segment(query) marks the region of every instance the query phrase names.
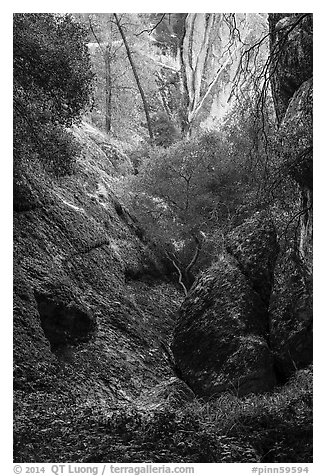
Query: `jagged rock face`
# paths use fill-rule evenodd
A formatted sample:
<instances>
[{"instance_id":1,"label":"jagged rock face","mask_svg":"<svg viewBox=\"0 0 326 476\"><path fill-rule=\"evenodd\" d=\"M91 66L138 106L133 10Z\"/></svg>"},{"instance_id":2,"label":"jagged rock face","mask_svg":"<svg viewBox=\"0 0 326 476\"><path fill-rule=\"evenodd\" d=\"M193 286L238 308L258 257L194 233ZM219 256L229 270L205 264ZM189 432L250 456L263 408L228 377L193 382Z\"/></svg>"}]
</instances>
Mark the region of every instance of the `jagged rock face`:
<instances>
[{"instance_id":1,"label":"jagged rock face","mask_svg":"<svg viewBox=\"0 0 326 476\"><path fill-rule=\"evenodd\" d=\"M25 391L34 391L67 385L70 389L87 388L89 393L104 395L109 400L128 400L174 376L174 372L162 345L172 330L175 313L182 296L167 279L167 269L157 250L144 239L142 231L136 221L118 201L110 186L112 176L129 162L92 129L88 136L85 124L75 134L86 148L77 164L75 175L55 180L45 174L39 175L31 170L24 170L29 188L33 193L32 204L24 200L21 208L22 193L16 197L17 205L14 215L14 365L15 374L14 388Z\"/></svg>"},{"instance_id":2,"label":"jagged rock face","mask_svg":"<svg viewBox=\"0 0 326 476\"><path fill-rule=\"evenodd\" d=\"M313 111L312 102L312 14L269 14L269 20L271 37L271 52L276 51L281 45L281 49L271 64L272 78L272 89L276 113L280 125L278 138L283 161L283 173L290 175L298 185L298 202L300 209L299 224L297 236L282 251L276 270L276 284L273 290L270 312L271 320L271 341L274 351L277 369L282 378L286 378L298 368L303 367L312 362L312 219L313 155L312 126Z\"/></svg>"},{"instance_id":3,"label":"jagged rock face","mask_svg":"<svg viewBox=\"0 0 326 476\"><path fill-rule=\"evenodd\" d=\"M312 323L313 319L312 284L312 278L303 267L303 263L295 254L288 251L280 256L280 262L277 269L277 283L274 288L270 307L271 329L271 344L275 358L275 365L280 378L285 380L299 368L305 367L311 363L313 359L313 354Z\"/></svg>"},{"instance_id":4,"label":"jagged rock face","mask_svg":"<svg viewBox=\"0 0 326 476\"><path fill-rule=\"evenodd\" d=\"M302 83L312 77L312 14L269 14L269 21L271 60L270 70L272 73L271 77L273 97L278 120L280 123L285 114L290 100Z\"/></svg>"},{"instance_id":5,"label":"jagged rock face","mask_svg":"<svg viewBox=\"0 0 326 476\"><path fill-rule=\"evenodd\" d=\"M312 180L313 161L312 150L313 145L312 136L313 107L312 82L313 69L312 64L312 47L313 43L312 20L312 14L269 14L270 34L270 43L272 55L270 70L272 74L272 90L276 113L280 124L279 133L280 150L284 159L284 172L290 175L298 184L300 193L301 207L303 212L300 219L300 241L299 245L301 257L305 262L306 267L312 271Z\"/></svg>"},{"instance_id":6,"label":"jagged rock face","mask_svg":"<svg viewBox=\"0 0 326 476\"><path fill-rule=\"evenodd\" d=\"M271 288L273 269L277 254L276 233L268 220L258 215L236 230L228 238L228 247L229 253L222 257L206 272L197 279L182 306L174 334L172 348L177 365L183 378L196 394L205 397L210 397L225 391L236 391L240 396L253 392L269 391L275 383L272 358L268 343L269 322L268 313L268 292ZM260 285L260 279L267 282Z\"/></svg>"},{"instance_id":7,"label":"jagged rock face","mask_svg":"<svg viewBox=\"0 0 326 476\"><path fill-rule=\"evenodd\" d=\"M256 214L254 217L248 220L242 225L238 226L234 231L230 233L226 240L226 248L229 253L236 258L238 266L264 302L268 304L273 282L273 272L278 250L276 242L276 234L274 224L268 217L263 214Z\"/></svg>"},{"instance_id":8,"label":"jagged rock face","mask_svg":"<svg viewBox=\"0 0 326 476\"><path fill-rule=\"evenodd\" d=\"M285 159L284 167L297 183L304 189L312 190L313 184L313 160L312 153L313 109L313 92L312 77L304 82L296 92L289 104L279 130L279 136L282 148L282 154Z\"/></svg>"},{"instance_id":9,"label":"jagged rock face","mask_svg":"<svg viewBox=\"0 0 326 476\"><path fill-rule=\"evenodd\" d=\"M204 128L216 127L216 122L225 118L231 110L234 98L233 91L235 78L238 68L244 67L240 63L244 44L254 42L255 35L260 36L267 28L266 17L262 14L246 14L236 13L233 20L227 14L217 13L188 13L184 20L185 24L184 35L182 41L182 62L185 85L188 94L187 117L190 128L195 128L199 125ZM237 26L237 33L230 34L231 25L234 21ZM258 54L264 55L262 47Z\"/></svg>"},{"instance_id":10,"label":"jagged rock face","mask_svg":"<svg viewBox=\"0 0 326 476\"><path fill-rule=\"evenodd\" d=\"M162 80L165 76L164 70L174 71L175 76L174 83L180 91L176 94L170 83L165 86L165 93L168 97L169 90L173 92L174 102L177 106L174 110L166 107L166 99L162 97L165 110L172 117L178 114L182 130L187 131L196 130L199 126L205 129L215 128L217 122L225 118L234 104L234 89L235 78L241 59L245 44L254 44L268 29L266 14L252 13L244 14L240 13L234 14L210 13L190 13L186 14L169 14L162 19L162 15L156 14L153 22L161 21L153 33L154 43L157 48L157 54L152 57L158 65L162 65ZM263 45L258 52L260 56L267 58L267 48Z\"/></svg>"},{"instance_id":11,"label":"jagged rock face","mask_svg":"<svg viewBox=\"0 0 326 476\"><path fill-rule=\"evenodd\" d=\"M312 214L313 186L313 93L312 78L303 83L294 95L288 106L285 116L280 126L279 132L279 136L282 147L282 153L284 157L284 169L299 185L302 214L300 218L299 250L301 259L303 260L310 274L312 273L312 226L313 218Z\"/></svg>"}]
</instances>

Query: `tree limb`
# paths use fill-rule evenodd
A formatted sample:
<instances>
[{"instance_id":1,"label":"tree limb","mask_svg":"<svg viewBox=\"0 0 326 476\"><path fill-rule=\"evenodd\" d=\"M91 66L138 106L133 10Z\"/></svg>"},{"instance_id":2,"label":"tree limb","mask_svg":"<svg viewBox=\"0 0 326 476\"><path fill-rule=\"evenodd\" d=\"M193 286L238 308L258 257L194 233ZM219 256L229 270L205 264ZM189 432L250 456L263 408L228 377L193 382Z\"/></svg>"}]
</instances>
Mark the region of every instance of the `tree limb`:
<instances>
[{"instance_id":1,"label":"tree limb","mask_svg":"<svg viewBox=\"0 0 326 476\"><path fill-rule=\"evenodd\" d=\"M139 36L144 33L147 32L148 32L150 36L157 27L163 20L166 14L167 13L163 13L161 18L155 25L153 28L149 29L145 29L135 35L135 36Z\"/></svg>"},{"instance_id":2,"label":"tree limb","mask_svg":"<svg viewBox=\"0 0 326 476\"><path fill-rule=\"evenodd\" d=\"M104 58L105 54L104 50L95 32L92 23L90 15L88 18L89 20L89 25L92 33L100 49L103 56Z\"/></svg>"},{"instance_id":3,"label":"tree limb","mask_svg":"<svg viewBox=\"0 0 326 476\"><path fill-rule=\"evenodd\" d=\"M166 257L170 260L177 271L179 276L178 281L178 282L182 288L185 296L187 296L188 292L186 288L186 287L183 282L183 278L182 273L180 269L176 263L173 259L173 257L172 259L166 251L165 253Z\"/></svg>"}]
</instances>

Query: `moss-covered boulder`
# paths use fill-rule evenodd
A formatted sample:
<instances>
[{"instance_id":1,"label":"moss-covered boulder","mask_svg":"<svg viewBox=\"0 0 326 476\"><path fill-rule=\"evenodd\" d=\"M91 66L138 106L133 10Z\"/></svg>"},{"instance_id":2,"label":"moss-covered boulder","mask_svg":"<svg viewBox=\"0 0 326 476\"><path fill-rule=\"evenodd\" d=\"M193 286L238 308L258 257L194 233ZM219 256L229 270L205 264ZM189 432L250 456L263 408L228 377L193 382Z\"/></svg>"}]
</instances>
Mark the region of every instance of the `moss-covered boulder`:
<instances>
[{"instance_id":1,"label":"moss-covered boulder","mask_svg":"<svg viewBox=\"0 0 326 476\"><path fill-rule=\"evenodd\" d=\"M295 94L290 102L279 130L279 138L281 145L282 154L284 157L284 171L288 173L302 188L312 190L313 184L313 158L312 154L313 142L313 83L311 78L302 84Z\"/></svg>"},{"instance_id":2,"label":"moss-covered boulder","mask_svg":"<svg viewBox=\"0 0 326 476\"><path fill-rule=\"evenodd\" d=\"M226 248L229 254L235 258L238 266L264 302L268 303L273 283L273 272L278 250L278 246L276 242L276 231L273 223L265 213L260 212L255 214L252 218L247 220L230 233L226 239Z\"/></svg>"},{"instance_id":3,"label":"moss-covered boulder","mask_svg":"<svg viewBox=\"0 0 326 476\"><path fill-rule=\"evenodd\" d=\"M277 254L276 234L271 222L265 217L258 214L230 234L227 241L228 252L223 256L208 270L197 279L181 307L179 318L174 333L172 348L176 362L182 377L197 395L208 397L227 391L233 391L240 395L263 392L271 389L275 383L272 355L268 343L269 326L268 307L269 294L272 284L273 269Z\"/></svg>"}]
</instances>

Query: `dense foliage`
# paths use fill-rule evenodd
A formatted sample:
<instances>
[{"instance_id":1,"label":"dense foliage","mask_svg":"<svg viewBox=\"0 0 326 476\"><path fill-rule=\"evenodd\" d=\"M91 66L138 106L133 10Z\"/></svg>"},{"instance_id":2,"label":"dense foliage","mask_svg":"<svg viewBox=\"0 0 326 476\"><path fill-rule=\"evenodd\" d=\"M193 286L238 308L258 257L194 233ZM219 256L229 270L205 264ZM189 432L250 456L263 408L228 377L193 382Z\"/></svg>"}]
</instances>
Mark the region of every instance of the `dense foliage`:
<instances>
[{"instance_id":1,"label":"dense foliage","mask_svg":"<svg viewBox=\"0 0 326 476\"><path fill-rule=\"evenodd\" d=\"M15 424L15 434L14 441L16 453L20 455L19 461L32 462L40 461L75 462L175 462L215 462L306 463L311 461L312 418L312 372L308 370L299 372L285 387L270 395L257 396L251 395L243 399L231 394L224 394L209 404L196 400L174 408L173 401L151 411L122 407L113 411L103 402L87 400L77 393L71 402L72 395L63 390L59 395L40 392L29 396L22 393L18 396L16 411L21 415ZM33 407L33 417L28 416Z\"/></svg>"},{"instance_id":2,"label":"dense foliage","mask_svg":"<svg viewBox=\"0 0 326 476\"><path fill-rule=\"evenodd\" d=\"M248 98L244 102L235 104L223 125L217 130L203 131L191 137L186 137L171 144L167 147L151 147L143 145L130 154L138 174L126 181L120 189L122 200L129 196L129 205L146 230L148 235L155 241L172 245L182 265L187 265L192 256L195 237L199 238L203 245L197 265L197 271L208 266L223 249L225 233L256 211L268 207L284 200L284 178L273 187L279 163L277 145L272 137L275 132L275 124L270 103L264 106L264 119L255 108L255 101ZM289 196L292 192L287 180L287 191L285 201L289 204Z\"/></svg>"},{"instance_id":3,"label":"dense foliage","mask_svg":"<svg viewBox=\"0 0 326 476\"><path fill-rule=\"evenodd\" d=\"M150 123L153 129L155 120L153 116L162 109L156 75L159 69L152 58L152 48L148 36L140 33L147 27L148 15L134 14L108 14L75 14L78 19L88 31L89 48L93 70L96 76L93 107L88 115L88 119L105 132L113 136L124 140L127 133L129 142L135 144L142 138L148 138L148 125L143 102L144 96ZM120 25L124 38L123 42L118 25ZM129 50L129 56L126 51L125 41ZM132 69L129 57L133 63Z\"/></svg>"},{"instance_id":4,"label":"dense foliage","mask_svg":"<svg viewBox=\"0 0 326 476\"><path fill-rule=\"evenodd\" d=\"M85 42L85 30L69 15L39 14L14 14L14 41L13 45L14 59L14 148L15 168L19 168L21 162L37 159L58 175L70 172L78 151L72 137L66 130L81 114L88 103L91 92L92 76L87 48Z\"/></svg>"}]
</instances>

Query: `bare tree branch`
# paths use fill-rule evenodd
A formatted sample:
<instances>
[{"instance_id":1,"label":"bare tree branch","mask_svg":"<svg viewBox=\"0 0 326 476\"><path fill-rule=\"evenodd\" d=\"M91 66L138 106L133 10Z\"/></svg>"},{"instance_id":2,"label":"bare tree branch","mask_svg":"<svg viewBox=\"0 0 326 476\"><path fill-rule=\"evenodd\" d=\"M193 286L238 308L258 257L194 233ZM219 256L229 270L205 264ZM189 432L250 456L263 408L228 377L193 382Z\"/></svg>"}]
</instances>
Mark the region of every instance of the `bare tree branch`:
<instances>
[{"instance_id":1,"label":"bare tree branch","mask_svg":"<svg viewBox=\"0 0 326 476\"><path fill-rule=\"evenodd\" d=\"M165 253L166 257L170 260L177 271L178 273L178 282L182 288L185 296L187 296L188 292L186 287L183 282L183 278L182 273L180 269L173 258L172 259L166 251Z\"/></svg>"},{"instance_id":2,"label":"bare tree branch","mask_svg":"<svg viewBox=\"0 0 326 476\"><path fill-rule=\"evenodd\" d=\"M148 32L150 36L157 27L163 20L166 15L167 14L163 13L159 21L157 22L153 28L149 29L145 29L135 35L135 36L139 36L144 33L147 32Z\"/></svg>"}]
</instances>

